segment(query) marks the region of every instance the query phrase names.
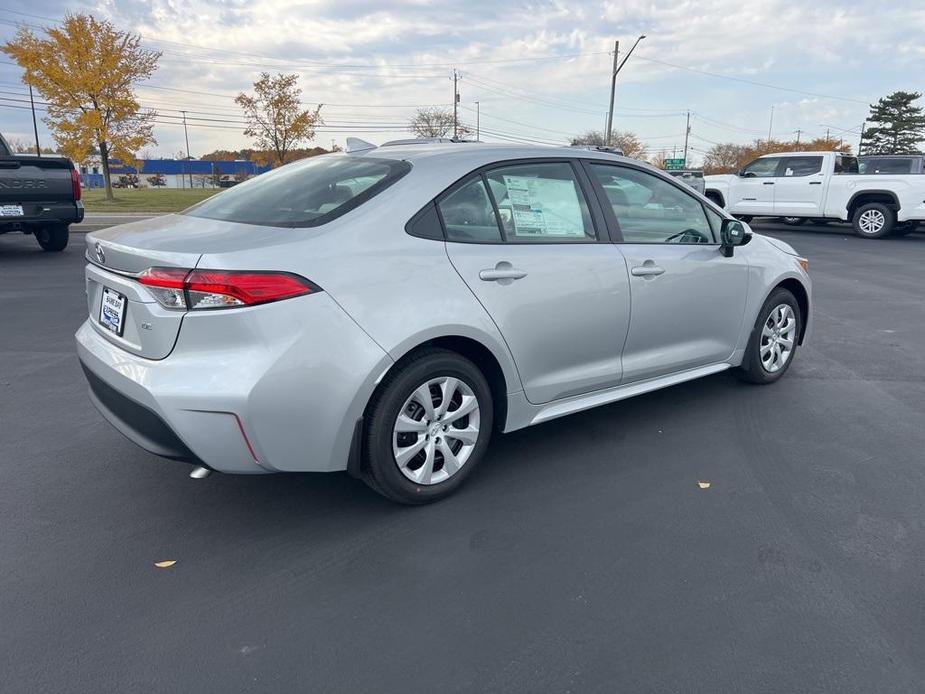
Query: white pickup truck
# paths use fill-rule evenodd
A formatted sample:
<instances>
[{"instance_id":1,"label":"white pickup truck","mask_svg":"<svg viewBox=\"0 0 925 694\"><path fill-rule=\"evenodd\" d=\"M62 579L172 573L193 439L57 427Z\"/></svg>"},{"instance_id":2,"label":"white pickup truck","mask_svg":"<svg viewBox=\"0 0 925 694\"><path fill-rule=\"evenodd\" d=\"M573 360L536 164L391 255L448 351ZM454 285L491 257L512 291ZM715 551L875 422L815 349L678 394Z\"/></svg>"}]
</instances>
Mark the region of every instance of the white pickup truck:
<instances>
[{"instance_id":1,"label":"white pickup truck","mask_svg":"<svg viewBox=\"0 0 925 694\"><path fill-rule=\"evenodd\" d=\"M859 174L857 157L834 152L794 152L765 155L751 162L736 174L705 176L705 195L734 215L747 221L756 216L780 217L793 224L809 220L839 220L852 222L856 234L865 238L880 238L891 233L905 234L915 230L920 221L925 220L925 176L908 174L868 176Z\"/></svg>"}]
</instances>

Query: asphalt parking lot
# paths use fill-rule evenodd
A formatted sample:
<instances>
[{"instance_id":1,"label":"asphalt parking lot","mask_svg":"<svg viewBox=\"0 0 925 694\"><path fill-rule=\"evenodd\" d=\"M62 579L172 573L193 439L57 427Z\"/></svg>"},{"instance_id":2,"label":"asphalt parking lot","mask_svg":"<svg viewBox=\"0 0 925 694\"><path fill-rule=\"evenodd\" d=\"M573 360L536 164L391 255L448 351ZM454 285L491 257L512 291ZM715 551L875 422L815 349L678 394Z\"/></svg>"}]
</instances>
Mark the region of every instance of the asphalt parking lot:
<instances>
[{"instance_id":1,"label":"asphalt parking lot","mask_svg":"<svg viewBox=\"0 0 925 694\"><path fill-rule=\"evenodd\" d=\"M880 241L860 240L841 228L757 226L809 256L816 303L814 331L786 378L772 387L747 386L726 373L497 438L480 471L460 493L437 506L395 507L346 475L187 478L188 467L146 455L105 423L89 404L71 336L85 317L80 237L63 254L43 254L31 237L0 235L0 669L3 692L386 692L925 692L925 233ZM158 560L177 560L168 570L154 567Z\"/></svg>"}]
</instances>

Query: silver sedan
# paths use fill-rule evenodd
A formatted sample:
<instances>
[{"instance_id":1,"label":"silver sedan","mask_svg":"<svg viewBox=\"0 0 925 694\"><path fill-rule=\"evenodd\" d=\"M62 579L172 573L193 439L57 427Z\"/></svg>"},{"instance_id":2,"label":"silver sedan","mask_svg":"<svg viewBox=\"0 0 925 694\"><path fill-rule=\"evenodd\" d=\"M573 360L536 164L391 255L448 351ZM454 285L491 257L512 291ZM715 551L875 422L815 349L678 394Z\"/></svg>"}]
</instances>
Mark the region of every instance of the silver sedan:
<instances>
[{"instance_id":1,"label":"silver sedan","mask_svg":"<svg viewBox=\"0 0 925 694\"><path fill-rule=\"evenodd\" d=\"M200 474L347 470L389 498L404 503L432 502L453 492L476 470L494 431L506 432L729 369L753 383L773 383L789 369L810 323L811 285L806 262L788 244L758 235L680 182L642 163L613 154L568 148L423 143L388 146L301 160L221 193L181 213L86 234L88 318L77 333L77 347L95 406L123 435L159 456L192 462Z\"/></svg>"}]
</instances>

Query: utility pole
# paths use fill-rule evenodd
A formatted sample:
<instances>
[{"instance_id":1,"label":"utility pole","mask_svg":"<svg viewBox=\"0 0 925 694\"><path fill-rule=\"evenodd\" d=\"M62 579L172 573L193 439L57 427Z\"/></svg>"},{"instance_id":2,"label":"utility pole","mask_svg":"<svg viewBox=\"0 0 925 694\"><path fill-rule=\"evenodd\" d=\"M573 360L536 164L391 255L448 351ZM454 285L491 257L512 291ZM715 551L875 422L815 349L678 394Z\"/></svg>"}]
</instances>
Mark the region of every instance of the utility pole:
<instances>
[{"instance_id":1,"label":"utility pole","mask_svg":"<svg viewBox=\"0 0 925 694\"><path fill-rule=\"evenodd\" d=\"M610 99L605 136L605 145L611 145L611 135L613 127L613 117L616 79L619 72L625 64L641 40L645 39L646 35L640 35L636 41L622 61L618 63L619 47L619 41L615 41L613 66L612 70L611 81Z\"/></svg>"},{"instance_id":2,"label":"utility pole","mask_svg":"<svg viewBox=\"0 0 925 694\"><path fill-rule=\"evenodd\" d=\"M688 146L690 130L690 112L688 109L687 113L687 117L685 133L684 149L684 153L685 167L687 167L688 150Z\"/></svg>"},{"instance_id":3,"label":"utility pole","mask_svg":"<svg viewBox=\"0 0 925 694\"><path fill-rule=\"evenodd\" d=\"M41 152L38 135L35 108L33 96L33 90L31 85L29 85L29 91L34 131L36 155L41 158Z\"/></svg>"},{"instance_id":4,"label":"utility pole","mask_svg":"<svg viewBox=\"0 0 925 694\"><path fill-rule=\"evenodd\" d=\"M184 132L185 136L186 150L186 161L188 165L191 156L189 149L188 133L187 128L186 115L186 111L181 111L183 118ZM189 180L190 188L193 189L192 177L192 173L190 169L189 174Z\"/></svg>"},{"instance_id":5,"label":"utility pole","mask_svg":"<svg viewBox=\"0 0 925 694\"><path fill-rule=\"evenodd\" d=\"M768 138L768 148L770 152L771 144L772 133L773 121L774 111L774 107L772 104L771 108L769 125Z\"/></svg>"},{"instance_id":6,"label":"utility pole","mask_svg":"<svg viewBox=\"0 0 925 694\"><path fill-rule=\"evenodd\" d=\"M480 102L475 100L476 110L476 141L479 142L480 140Z\"/></svg>"},{"instance_id":7,"label":"utility pole","mask_svg":"<svg viewBox=\"0 0 925 694\"><path fill-rule=\"evenodd\" d=\"M866 119L861 126L861 133L858 148L858 156L861 156L862 152L863 143L864 135L866 128Z\"/></svg>"},{"instance_id":8,"label":"utility pole","mask_svg":"<svg viewBox=\"0 0 925 694\"><path fill-rule=\"evenodd\" d=\"M798 128L795 132L797 136L796 140L796 144L799 145L800 143L802 130Z\"/></svg>"},{"instance_id":9,"label":"utility pole","mask_svg":"<svg viewBox=\"0 0 925 694\"><path fill-rule=\"evenodd\" d=\"M453 138L456 139L458 135L458 111L459 95L457 86L458 76L456 69L453 69L453 89L454 93L453 104Z\"/></svg>"}]
</instances>

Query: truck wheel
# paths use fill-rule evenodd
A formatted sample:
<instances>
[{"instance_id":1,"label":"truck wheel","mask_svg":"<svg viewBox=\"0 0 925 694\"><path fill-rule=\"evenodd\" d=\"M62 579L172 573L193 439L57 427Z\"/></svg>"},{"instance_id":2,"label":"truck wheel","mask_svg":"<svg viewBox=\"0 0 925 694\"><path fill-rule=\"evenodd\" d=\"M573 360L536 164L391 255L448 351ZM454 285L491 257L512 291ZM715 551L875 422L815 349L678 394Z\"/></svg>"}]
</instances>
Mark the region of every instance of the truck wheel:
<instances>
[{"instance_id":1,"label":"truck wheel","mask_svg":"<svg viewBox=\"0 0 925 694\"><path fill-rule=\"evenodd\" d=\"M45 225L38 228L35 232L36 239L43 250L51 252L56 252L61 251L67 246L69 237L69 229L67 225Z\"/></svg>"},{"instance_id":2,"label":"truck wheel","mask_svg":"<svg viewBox=\"0 0 925 694\"><path fill-rule=\"evenodd\" d=\"M857 207L852 220L855 234L863 238L881 238L890 234L895 224L896 216L894 210L882 203L868 203Z\"/></svg>"},{"instance_id":3,"label":"truck wheel","mask_svg":"<svg viewBox=\"0 0 925 694\"><path fill-rule=\"evenodd\" d=\"M807 220L801 217L783 217L782 220L784 224L794 226L798 226L804 224Z\"/></svg>"}]
</instances>

